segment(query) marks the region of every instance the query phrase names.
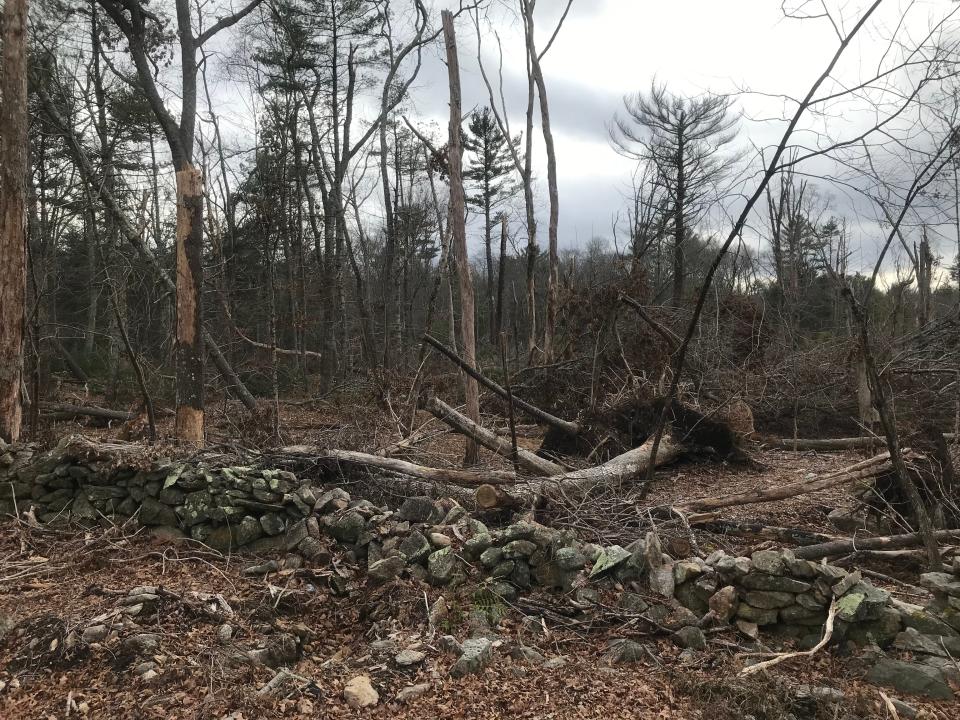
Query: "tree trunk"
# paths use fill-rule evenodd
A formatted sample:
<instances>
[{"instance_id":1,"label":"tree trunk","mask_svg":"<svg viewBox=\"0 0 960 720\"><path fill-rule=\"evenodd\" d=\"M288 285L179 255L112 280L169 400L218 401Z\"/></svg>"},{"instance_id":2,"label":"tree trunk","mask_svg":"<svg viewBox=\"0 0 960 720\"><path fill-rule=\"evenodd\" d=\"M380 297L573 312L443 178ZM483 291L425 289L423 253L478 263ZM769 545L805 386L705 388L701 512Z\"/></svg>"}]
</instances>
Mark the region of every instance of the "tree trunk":
<instances>
[{"instance_id":1,"label":"tree trunk","mask_svg":"<svg viewBox=\"0 0 960 720\"><path fill-rule=\"evenodd\" d=\"M176 173L177 208L176 237L176 284L177 288L176 359L177 378L176 421L175 425L177 439L201 446L204 438L204 363L201 327L202 245L203 199L202 176L199 170L189 163Z\"/></svg>"},{"instance_id":2,"label":"tree trunk","mask_svg":"<svg viewBox=\"0 0 960 720\"><path fill-rule=\"evenodd\" d=\"M547 177L549 204L548 243L548 254L549 258L547 291L546 312L544 327L544 363L548 364L553 361L557 313L559 277L558 236L559 203L556 154L552 132L546 87L535 43L534 33L533 2L527 2L526 41L530 67L536 86L539 99L542 131L547 158Z\"/></svg>"},{"instance_id":3,"label":"tree trunk","mask_svg":"<svg viewBox=\"0 0 960 720\"><path fill-rule=\"evenodd\" d=\"M23 360L22 355L25 322L27 222L26 203L26 180L28 169L27 60L26 32L27 0L5 0L3 12L3 64L0 68L3 103L0 107L0 439L11 443L19 440L22 421L21 392Z\"/></svg>"},{"instance_id":4,"label":"tree trunk","mask_svg":"<svg viewBox=\"0 0 960 720\"><path fill-rule=\"evenodd\" d=\"M455 33L452 13L445 10L442 14L449 80L450 101L449 142L448 146L450 177L450 219L452 234L452 248L456 257L459 278L461 309L461 332L464 360L472 366L476 365L475 319L474 293L466 241L465 216L465 200L462 176L461 117L461 94L459 66ZM480 421L478 385L475 379L464 373L464 394L468 418L479 425ZM479 459L479 445L474 441L468 438L464 462L466 466L476 464Z\"/></svg>"},{"instance_id":5,"label":"tree trunk","mask_svg":"<svg viewBox=\"0 0 960 720\"><path fill-rule=\"evenodd\" d=\"M494 335L498 338L503 330L503 317L506 263L507 241L507 218L506 213L501 213L500 222L501 226L500 241L500 251L498 261L496 300Z\"/></svg>"}]
</instances>

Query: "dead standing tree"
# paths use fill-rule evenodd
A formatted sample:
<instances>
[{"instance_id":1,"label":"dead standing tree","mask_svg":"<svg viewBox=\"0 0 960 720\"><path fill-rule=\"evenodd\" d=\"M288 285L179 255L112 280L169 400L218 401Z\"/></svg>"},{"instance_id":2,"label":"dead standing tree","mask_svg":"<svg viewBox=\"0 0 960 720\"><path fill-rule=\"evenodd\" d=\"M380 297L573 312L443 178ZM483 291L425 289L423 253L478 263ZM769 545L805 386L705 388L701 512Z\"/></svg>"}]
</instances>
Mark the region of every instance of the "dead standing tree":
<instances>
[{"instance_id":1,"label":"dead standing tree","mask_svg":"<svg viewBox=\"0 0 960 720\"><path fill-rule=\"evenodd\" d=\"M465 212L465 197L462 173L461 92L459 64L453 14L449 11L443 11L442 18L449 80L450 106L448 157L450 183L449 218L451 229L453 255L456 261L459 282L461 309L461 336L464 358L470 365L476 365L476 353L474 293L466 241ZM476 380L464 373L464 392L468 418L476 424L480 424L479 391ZM464 465L475 465L479 459L479 446L473 439L467 439Z\"/></svg>"},{"instance_id":2,"label":"dead standing tree","mask_svg":"<svg viewBox=\"0 0 960 720\"><path fill-rule=\"evenodd\" d=\"M15 442L20 436L22 416L21 398L23 333L25 320L27 223L25 182L28 166L27 63L26 31L27 0L5 0L3 12L3 63L0 69L0 90L3 100L0 104L0 440Z\"/></svg>"}]
</instances>

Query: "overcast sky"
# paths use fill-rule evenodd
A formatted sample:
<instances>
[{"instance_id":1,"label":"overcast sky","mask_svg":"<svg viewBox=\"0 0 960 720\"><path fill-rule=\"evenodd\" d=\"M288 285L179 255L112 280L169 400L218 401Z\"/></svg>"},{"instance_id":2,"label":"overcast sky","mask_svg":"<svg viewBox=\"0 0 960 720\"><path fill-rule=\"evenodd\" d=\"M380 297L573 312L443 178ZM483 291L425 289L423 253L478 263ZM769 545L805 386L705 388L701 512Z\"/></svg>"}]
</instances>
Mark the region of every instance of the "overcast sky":
<instances>
[{"instance_id":1,"label":"overcast sky","mask_svg":"<svg viewBox=\"0 0 960 720\"><path fill-rule=\"evenodd\" d=\"M784 124L760 120L782 117L794 107L770 95L802 96L828 63L838 44L837 34L826 19L786 19L777 0L575 0L558 39L543 62L558 157L561 247L581 246L594 234L610 238L612 218L624 209L633 163L617 155L610 145L607 127L626 94L649 88L654 77L676 93L752 91L738 97L744 146L766 146L778 141ZM838 67L836 75L850 82L879 59L906 8L910 10L901 37L918 36L937 18L956 7L950 0L904 1L888 0ZM522 129L526 87L521 26L509 12L495 7L482 25L483 58L489 76L495 77L498 56L495 32L502 42L504 87L514 133ZM414 107L445 131L448 108L446 71L439 46L431 53L416 84ZM458 20L464 111L489 103L476 60L477 37L472 21L464 14ZM831 201L839 214L851 215L852 227L869 236L877 233L872 210L861 201L852 202L841 193ZM539 0L536 11L538 42L541 48L555 25L565 0ZM864 0L828 2L841 31L849 28L867 4ZM851 130L869 119L848 106L833 120L835 131ZM540 186L541 226L545 234L545 163L538 143L539 158L535 168ZM868 237L858 265L873 262L875 246ZM943 253L954 259L954 235L938 241ZM819 3L805 3L808 14L820 7ZM824 186L824 193L832 197L837 190ZM713 229L722 230L719 219Z\"/></svg>"}]
</instances>

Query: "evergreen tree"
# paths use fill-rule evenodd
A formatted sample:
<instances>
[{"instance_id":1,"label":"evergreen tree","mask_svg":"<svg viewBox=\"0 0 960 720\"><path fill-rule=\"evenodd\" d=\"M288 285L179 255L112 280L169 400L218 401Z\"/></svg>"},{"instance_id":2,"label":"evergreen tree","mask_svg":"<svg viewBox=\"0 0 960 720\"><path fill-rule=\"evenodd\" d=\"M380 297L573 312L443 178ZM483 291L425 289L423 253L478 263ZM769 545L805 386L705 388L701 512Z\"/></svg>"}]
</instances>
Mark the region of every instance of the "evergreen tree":
<instances>
[{"instance_id":1,"label":"evergreen tree","mask_svg":"<svg viewBox=\"0 0 960 720\"><path fill-rule=\"evenodd\" d=\"M494 211L517 191L517 186L511 177L514 167L506 137L501 132L489 107L485 107L471 115L463 141L464 147L471 155L464 177L474 189L467 196L468 205L478 208L484 219L484 236L486 263L486 296L490 343L495 344L503 319L494 315L494 278L492 248L492 226L500 222ZM518 143L520 138L516 138L511 142ZM501 256L505 249L501 243Z\"/></svg>"}]
</instances>

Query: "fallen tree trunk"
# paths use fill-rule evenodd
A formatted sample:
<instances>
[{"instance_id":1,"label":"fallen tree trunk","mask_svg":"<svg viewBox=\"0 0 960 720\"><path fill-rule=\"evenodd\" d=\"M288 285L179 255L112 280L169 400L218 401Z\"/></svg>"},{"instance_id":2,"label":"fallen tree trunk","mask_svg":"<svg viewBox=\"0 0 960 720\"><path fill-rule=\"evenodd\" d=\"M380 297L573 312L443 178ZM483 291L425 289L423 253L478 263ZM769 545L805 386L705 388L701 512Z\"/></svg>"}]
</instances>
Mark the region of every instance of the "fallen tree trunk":
<instances>
[{"instance_id":1,"label":"fallen tree trunk","mask_svg":"<svg viewBox=\"0 0 960 720\"><path fill-rule=\"evenodd\" d=\"M711 533L742 537L754 537L802 546L806 546L831 542L842 539L838 537L815 532L800 528L773 526L758 522L727 519L717 517L715 513L702 515L692 515L687 517L688 524Z\"/></svg>"},{"instance_id":2,"label":"fallen tree trunk","mask_svg":"<svg viewBox=\"0 0 960 720\"><path fill-rule=\"evenodd\" d=\"M427 334L423 336L423 340L437 350L482 385L505 400L509 397L506 389L485 376L438 340ZM512 400L514 406L542 422L556 428L569 435L578 435L582 429L578 423L561 419L513 395Z\"/></svg>"},{"instance_id":3,"label":"fallen tree trunk","mask_svg":"<svg viewBox=\"0 0 960 720\"><path fill-rule=\"evenodd\" d=\"M799 438L795 439L785 438L771 440L765 443L769 448L793 451L816 450L840 450L877 447L884 444L883 439L874 437L850 437L846 438L833 438L823 439Z\"/></svg>"},{"instance_id":4,"label":"fallen tree trunk","mask_svg":"<svg viewBox=\"0 0 960 720\"><path fill-rule=\"evenodd\" d=\"M599 466L567 472L556 476L513 486L509 490L494 487L490 484L482 486L475 492L474 498L478 508L487 509L531 505L542 495L555 494L579 497L585 495L597 486L621 482L631 482L650 465L652 441L648 441L639 447L622 454ZM673 462L681 455L682 447L676 444L668 437L664 437L660 444L656 460L657 467Z\"/></svg>"},{"instance_id":5,"label":"fallen tree trunk","mask_svg":"<svg viewBox=\"0 0 960 720\"><path fill-rule=\"evenodd\" d=\"M847 438L829 438L825 439L809 438L800 438L796 439L784 438L770 440L764 443L769 448L793 451L818 450L837 450L869 448L885 445L884 439L877 437L849 437ZM949 441L955 438L955 433L944 433L944 438Z\"/></svg>"},{"instance_id":6,"label":"fallen tree trunk","mask_svg":"<svg viewBox=\"0 0 960 720\"><path fill-rule=\"evenodd\" d=\"M94 406L82 406L62 403L40 402L40 409L43 416L58 420L88 417L100 420L125 422L133 418L133 413Z\"/></svg>"},{"instance_id":7,"label":"fallen tree trunk","mask_svg":"<svg viewBox=\"0 0 960 720\"><path fill-rule=\"evenodd\" d=\"M513 484L518 482L516 475L512 472L504 471L469 471L465 470L427 467L399 459L379 456L361 452L321 448L308 445L295 445L281 448L266 454L279 456L308 458L314 461L321 461L325 460L376 468L430 481L463 486L471 486Z\"/></svg>"},{"instance_id":8,"label":"fallen tree trunk","mask_svg":"<svg viewBox=\"0 0 960 720\"><path fill-rule=\"evenodd\" d=\"M809 560L816 560L827 557L861 551L872 550L882 550L907 548L921 545L925 542L921 533L910 533L900 535L871 537L846 540L840 540L798 548L794 552L797 558ZM955 540L960 540L960 529L934 531L933 536L936 541Z\"/></svg>"},{"instance_id":9,"label":"fallen tree trunk","mask_svg":"<svg viewBox=\"0 0 960 720\"><path fill-rule=\"evenodd\" d=\"M454 429L501 456L512 459L513 453L512 443L499 437L492 432L477 424L436 397L431 397L425 405L426 409L439 419L449 425ZM554 476L564 474L565 468L524 449L517 448L517 459L519 464L537 475L546 476Z\"/></svg>"},{"instance_id":10,"label":"fallen tree trunk","mask_svg":"<svg viewBox=\"0 0 960 720\"><path fill-rule=\"evenodd\" d=\"M708 512L727 507L776 501L879 475L892 469L888 453L884 453L828 475L772 487L721 497L692 500L676 505L676 509L686 512Z\"/></svg>"}]
</instances>

